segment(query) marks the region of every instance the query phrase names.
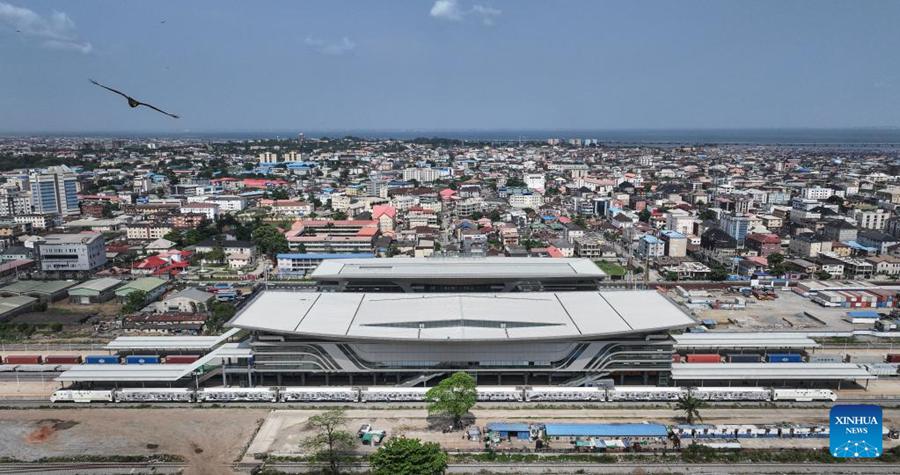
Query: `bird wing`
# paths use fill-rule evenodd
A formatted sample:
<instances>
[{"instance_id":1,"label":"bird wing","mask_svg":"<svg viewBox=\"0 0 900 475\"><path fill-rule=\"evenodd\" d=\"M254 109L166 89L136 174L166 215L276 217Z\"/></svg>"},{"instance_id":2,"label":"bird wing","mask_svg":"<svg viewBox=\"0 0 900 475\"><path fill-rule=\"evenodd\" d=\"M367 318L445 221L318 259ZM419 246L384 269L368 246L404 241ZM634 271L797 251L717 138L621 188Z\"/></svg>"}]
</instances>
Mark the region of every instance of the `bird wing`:
<instances>
[{"instance_id":1,"label":"bird wing","mask_svg":"<svg viewBox=\"0 0 900 475\"><path fill-rule=\"evenodd\" d=\"M99 83L92 79L90 79L90 82L98 86L120 95L128 99L132 98L126 94L122 92L104 85Z\"/></svg>"},{"instance_id":2,"label":"bird wing","mask_svg":"<svg viewBox=\"0 0 900 475\"><path fill-rule=\"evenodd\" d=\"M170 113L167 112L147 103L139 102L139 105L145 106L166 115L176 119L180 118L180 116Z\"/></svg>"}]
</instances>

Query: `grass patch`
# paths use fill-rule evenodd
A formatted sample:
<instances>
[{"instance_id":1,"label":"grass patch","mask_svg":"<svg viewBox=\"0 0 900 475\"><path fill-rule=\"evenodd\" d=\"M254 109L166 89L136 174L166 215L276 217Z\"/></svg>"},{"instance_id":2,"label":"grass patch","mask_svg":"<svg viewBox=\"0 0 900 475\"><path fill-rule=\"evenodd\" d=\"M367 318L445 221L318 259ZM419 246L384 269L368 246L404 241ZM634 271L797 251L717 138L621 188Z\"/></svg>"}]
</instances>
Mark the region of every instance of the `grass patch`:
<instances>
[{"instance_id":1,"label":"grass patch","mask_svg":"<svg viewBox=\"0 0 900 475\"><path fill-rule=\"evenodd\" d=\"M625 276L627 272L625 268L615 263L607 261L595 261L595 264L605 273L612 278L620 278Z\"/></svg>"}]
</instances>

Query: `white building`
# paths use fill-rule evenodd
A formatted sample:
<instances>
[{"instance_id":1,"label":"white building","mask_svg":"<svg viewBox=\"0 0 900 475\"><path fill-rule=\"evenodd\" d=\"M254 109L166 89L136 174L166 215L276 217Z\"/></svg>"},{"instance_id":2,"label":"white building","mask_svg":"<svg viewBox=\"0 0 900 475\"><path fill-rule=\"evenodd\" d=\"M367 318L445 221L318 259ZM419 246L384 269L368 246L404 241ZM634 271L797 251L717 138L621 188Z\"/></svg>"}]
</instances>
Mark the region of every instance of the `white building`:
<instances>
[{"instance_id":1,"label":"white building","mask_svg":"<svg viewBox=\"0 0 900 475\"><path fill-rule=\"evenodd\" d=\"M666 229L680 233L684 235L688 235L693 234L693 230L696 219L688 212L679 208L677 208L666 211Z\"/></svg>"},{"instance_id":2,"label":"white building","mask_svg":"<svg viewBox=\"0 0 900 475\"><path fill-rule=\"evenodd\" d=\"M527 208L536 209L543 205L543 196L537 193L518 193L509 196L509 206L516 208Z\"/></svg>"},{"instance_id":3,"label":"white building","mask_svg":"<svg viewBox=\"0 0 900 475\"><path fill-rule=\"evenodd\" d=\"M278 163L278 155L274 153L270 152L263 152L258 155L258 159L260 164L274 164Z\"/></svg>"},{"instance_id":4,"label":"white building","mask_svg":"<svg viewBox=\"0 0 900 475\"><path fill-rule=\"evenodd\" d=\"M407 168L403 170L403 180L408 181L415 180L422 183L431 182L439 179L441 175L439 170L431 168Z\"/></svg>"},{"instance_id":5,"label":"white building","mask_svg":"<svg viewBox=\"0 0 900 475\"><path fill-rule=\"evenodd\" d=\"M824 200L834 195L834 190L830 188L825 188L817 186L813 187L807 187L803 188L801 192L801 196L805 199L816 200Z\"/></svg>"},{"instance_id":6,"label":"white building","mask_svg":"<svg viewBox=\"0 0 900 475\"><path fill-rule=\"evenodd\" d=\"M528 174L524 175L524 181L526 185L529 189L538 190L545 190L545 174Z\"/></svg>"},{"instance_id":7,"label":"white building","mask_svg":"<svg viewBox=\"0 0 900 475\"><path fill-rule=\"evenodd\" d=\"M36 243L36 252L39 258L42 272L78 272L93 271L106 263L105 242L102 234L83 234L53 234L45 236L43 241Z\"/></svg>"},{"instance_id":8,"label":"white building","mask_svg":"<svg viewBox=\"0 0 900 475\"><path fill-rule=\"evenodd\" d=\"M864 211L862 210L856 210L853 212L853 216L860 228L869 229L882 230L885 228L887 221L891 216L891 214L882 209Z\"/></svg>"},{"instance_id":9,"label":"white building","mask_svg":"<svg viewBox=\"0 0 900 475\"><path fill-rule=\"evenodd\" d=\"M202 202L197 203L187 203L179 208L180 214L189 214L191 213L204 215L208 220L213 221L219 213L219 205L214 203Z\"/></svg>"}]
</instances>

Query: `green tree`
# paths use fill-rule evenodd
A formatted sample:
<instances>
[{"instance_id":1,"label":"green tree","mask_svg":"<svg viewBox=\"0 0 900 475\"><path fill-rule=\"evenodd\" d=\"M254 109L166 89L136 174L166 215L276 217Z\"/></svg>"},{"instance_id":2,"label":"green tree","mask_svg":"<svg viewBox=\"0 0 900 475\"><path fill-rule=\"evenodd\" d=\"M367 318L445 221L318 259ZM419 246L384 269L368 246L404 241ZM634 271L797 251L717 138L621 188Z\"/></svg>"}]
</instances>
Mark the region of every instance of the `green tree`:
<instances>
[{"instance_id":1,"label":"green tree","mask_svg":"<svg viewBox=\"0 0 900 475\"><path fill-rule=\"evenodd\" d=\"M163 236L163 238L170 241L174 243L176 247L180 247L184 246L182 234L179 230L173 230Z\"/></svg>"},{"instance_id":2,"label":"green tree","mask_svg":"<svg viewBox=\"0 0 900 475\"><path fill-rule=\"evenodd\" d=\"M639 221L644 222L649 222L649 220L651 216L651 212L646 208L645 208L638 214L639 220Z\"/></svg>"},{"instance_id":3,"label":"green tree","mask_svg":"<svg viewBox=\"0 0 900 475\"><path fill-rule=\"evenodd\" d=\"M448 462L447 454L443 451L438 443L432 442L423 443L420 439L400 437L390 439L373 454L369 457L372 473L376 475L430 475L441 474L446 470Z\"/></svg>"},{"instance_id":4,"label":"green tree","mask_svg":"<svg viewBox=\"0 0 900 475\"><path fill-rule=\"evenodd\" d=\"M125 297L125 301L122 310L125 313L131 313L136 312L143 308L147 299L147 294L145 291L137 290L130 293Z\"/></svg>"},{"instance_id":5,"label":"green tree","mask_svg":"<svg viewBox=\"0 0 900 475\"><path fill-rule=\"evenodd\" d=\"M251 234L251 240L257 247L260 252L271 257L278 253L286 252L289 248L287 239L281 231L276 227L270 224L265 224L255 229Z\"/></svg>"},{"instance_id":6,"label":"green tree","mask_svg":"<svg viewBox=\"0 0 900 475\"><path fill-rule=\"evenodd\" d=\"M226 302L213 301L210 307L211 314L205 323L205 329L208 334L218 334L222 329L223 325L233 317L236 312L236 308L233 304Z\"/></svg>"},{"instance_id":7,"label":"green tree","mask_svg":"<svg viewBox=\"0 0 900 475\"><path fill-rule=\"evenodd\" d=\"M821 280L829 280L832 276L831 274L825 271L818 270L820 271L816 271L814 275L815 275L816 279Z\"/></svg>"},{"instance_id":8,"label":"green tree","mask_svg":"<svg viewBox=\"0 0 900 475\"><path fill-rule=\"evenodd\" d=\"M774 253L767 256L767 263L769 267L773 267L781 265L785 259L784 255L778 253Z\"/></svg>"},{"instance_id":9,"label":"green tree","mask_svg":"<svg viewBox=\"0 0 900 475\"><path fill-rule=\"evenodd\" d=\"M702 422L702 418L700 414L699 410L705 407L705 402L688 394L680 397L677 401L675 408L683 413L686 424L692 424L695 419Z\"/></svg>"},{"instance_id":10,"label":"green tree","mask_svg":"<svg viewBox=\"0 0 900 475\"><path fill-rule=\"evenodd\" d=\"M347 459L355 444L355 437L349 432L344 429L346 422L346 417L343 409L331 409L320 414L310 417L307 423L307 429L314 433L302 442L302 446L308 450L312 451L311 459L328 464L328 473L335 474L339 473L341 465Z\"/></svg>"},{"instance_id":11,"label":"green tree","mask_svg":"<svg viewBox=\"0 0 900 475\"><path fill-rule=\"evenodd\" d=\"M475 379L465 372L457 372L443 380L437 385L426 392L427 407L429 414L443 414L452 418L454 427L458 427L462 419L475 404L477 396Z\"/></svg>"},{"instance_id":12,"label":"green tree","mask_svg":"<svg viewBox=\"0 0 900 475\"><path fill-rule=\"evenodd\" d=\"M709 209L705 210L699 214L699 218L702 220L714 220L716 217L716 213Z\"/></svg>"},{"instance_id":13,"label":"green tree","mask_svg":"<svg viewBox=\"0 0 900 475\"><path fill-rule=\"evenodd\" d=\"M337 220L346 220L348 217L347 213L342 211L334 211L332 214L332 219Z\"/></svg>"}]
</instances>

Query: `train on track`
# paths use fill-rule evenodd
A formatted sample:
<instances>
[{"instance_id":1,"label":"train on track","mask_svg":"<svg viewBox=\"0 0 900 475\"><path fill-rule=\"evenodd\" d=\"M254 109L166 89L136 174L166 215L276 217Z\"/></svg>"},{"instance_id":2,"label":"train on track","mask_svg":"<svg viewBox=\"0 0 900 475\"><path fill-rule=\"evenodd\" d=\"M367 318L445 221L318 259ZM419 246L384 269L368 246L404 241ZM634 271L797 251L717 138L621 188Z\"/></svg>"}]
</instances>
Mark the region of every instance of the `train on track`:
<instances>
[{"instance_id":1,"label":"train on track","mask_svg":"<svg viewBox=\"0 0 900 475\"><path fill-rule=\"evenodd\" d=\"M181 402L186 403L255 402L282 403L303 402L362 402L423 402L429 387L343 387L321 386L317 387L212 387L195 390L188 388L129 388L105 390L77 390L65 389L54 392L50 398L51 402L75 402L79 403L100 402ZM825 389L782 389L759 387L695 387L616 386L611 388L548 386L478 386L477 399L482 402L640 402L673 401L688 395L706 401L794 401L799 402L834 401L838 398L833 391Z\"/></svg>"}]
</instances>

